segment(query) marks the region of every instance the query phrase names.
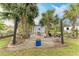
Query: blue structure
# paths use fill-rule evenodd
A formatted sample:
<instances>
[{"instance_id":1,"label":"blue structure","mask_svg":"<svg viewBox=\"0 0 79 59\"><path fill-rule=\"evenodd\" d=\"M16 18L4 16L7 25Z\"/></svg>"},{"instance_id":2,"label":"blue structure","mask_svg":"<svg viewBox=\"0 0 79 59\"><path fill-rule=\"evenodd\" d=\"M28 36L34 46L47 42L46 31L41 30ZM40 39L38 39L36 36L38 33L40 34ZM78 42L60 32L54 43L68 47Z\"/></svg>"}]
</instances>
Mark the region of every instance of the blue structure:
<instances>
[{"instance_id":1,"label":"blue structure","mask_svg":"<svg viewBox=\"0 0 79 59\"><path fill-rule=\"evenodd\" d=\"M37 46L41 46L41 40L36 40L35 45Z\"/></svg>"}]
</instances>

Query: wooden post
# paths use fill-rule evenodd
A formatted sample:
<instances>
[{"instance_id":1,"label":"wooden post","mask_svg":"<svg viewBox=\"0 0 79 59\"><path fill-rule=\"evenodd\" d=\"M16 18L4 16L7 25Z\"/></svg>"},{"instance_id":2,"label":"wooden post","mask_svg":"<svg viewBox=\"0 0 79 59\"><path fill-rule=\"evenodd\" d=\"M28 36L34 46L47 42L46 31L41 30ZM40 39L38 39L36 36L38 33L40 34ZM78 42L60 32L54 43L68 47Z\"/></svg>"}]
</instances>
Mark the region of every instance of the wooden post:
<instances>
[{"instance_id":1,"label":"wooden post","mask_svg":"<svg viewBox=\"0 0 79 59\"><path fill-rule=\"evenodd\" d=\"M64 44L63 32L63 20L61 18L60 22L61 34L61 43Z\"/></svg>"},{"instance_id":2,"label":"wooden post","mask_svg":"<svg viewBox=\"0 0 79 59\"><path fill-rule=\"evenodd\" d=\"M16 44L16 35L18 23L18 17L16 17L14 27L14 33L13 40L13 44Z\"/></svg>"}]
</instances>

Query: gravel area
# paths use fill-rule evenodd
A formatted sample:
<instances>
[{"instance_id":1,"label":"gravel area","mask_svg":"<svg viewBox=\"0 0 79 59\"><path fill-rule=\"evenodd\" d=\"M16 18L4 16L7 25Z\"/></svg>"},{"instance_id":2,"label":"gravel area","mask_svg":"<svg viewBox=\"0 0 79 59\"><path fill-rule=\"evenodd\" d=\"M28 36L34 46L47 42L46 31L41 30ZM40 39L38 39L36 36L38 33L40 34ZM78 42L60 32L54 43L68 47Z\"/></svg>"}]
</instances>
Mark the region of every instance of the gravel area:
<instances>
[{"instance_id":1,"label":"gravel area","mask_svg":"<svg viewBox=\"0 0 79 59\"><path fill-rule=\"evenodd\" d=\"M45 38L41 39L41 41L42 45L40 46L35 46L36 39L32 37L33 38L27 39L22 43L18 45L12 45L10 41L10 45L9 43L8 46L6 48L7 50L12 51L21 50L26 49L39 48L48 48L52 47L52 48L56 47L60 47L64 45L61 44L61 39L56 37L57 38L53 37L49 38Z\"/></svg>"}]
</instances>

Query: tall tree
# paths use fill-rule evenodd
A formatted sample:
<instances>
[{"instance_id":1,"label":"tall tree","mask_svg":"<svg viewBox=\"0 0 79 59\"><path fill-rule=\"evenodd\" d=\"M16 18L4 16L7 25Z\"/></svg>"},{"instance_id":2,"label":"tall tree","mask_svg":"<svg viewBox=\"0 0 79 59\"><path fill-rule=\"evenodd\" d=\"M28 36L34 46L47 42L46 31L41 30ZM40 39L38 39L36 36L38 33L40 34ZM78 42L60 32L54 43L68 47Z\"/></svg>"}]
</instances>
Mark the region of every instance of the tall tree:
<instances>
[{"instance_id":1,"label":"tall tree","mask_svg":"<svg viewBox=\"0 0 79 59\"><path fill-rule=\"evenodd\" d=\"M79 4L72 4L70 5L68 10L65 10L64 14L64 18L66 18L70 19L71 23L72 21L72 27L73 25L72 29L76 28L75 27L75 24L77 19L79 16Z\"/></svg>"},{"instance_id":2,"label":"tall tree","mask_svg":"<svg viewBox=\"0 0 79 59\"><path fill-rule=\"evenodd\" d=\"M73 34L75 37L75 33L74 30L76 30L75 27L77 18L79 17L79 4L72 4L69 6L69 10L66 10L64 13L64 18L66 18L70 19L70 20L72 23L72 28ZM78 35L79 34L76 34L76 39ZM77 30L76 33L78 32Z\"/></svg>"},{"instance_id":3,"label":"tall tree","mask_svg":"<svg viewBox=\"0 0 79 59\"><path fill-rule=\"evenodd\" d=\"M46 27L46 35L48 36L49 29L51 28L53 22L54 23L55 22L56 24L55 19L53 15L54 15L54 11L56 10L48 10L48 11L42 14L42 20L41 18L40 23L41 25Z\"/></svg>"},{"instance_id":4,"label":"tall tree","mask_svg":"<svg viewBox=\"0 0 79 59\"><path fill-rule=\"evenodd\" d=\"M4 11L3 13L2 11L2 17L5 18L11 18L16 19L17 16L20 22L21 21L22 22L23 30L23 35L26 37L24 38L28 38L28 32L27 23L31 24L31 27L34 23L34 20L33 20L38 14L38 9L36 4L29 3L31 4L27 3L3 3L5 4L0 4ZM17 28L17 25L16 26Z\"/></svg>"},{"instance_id":5,"label":"tall tree","mask_svg":"<svg viewBox=\"0 0 79 59\"><path fill-rule=\"evenodd\" d=\"M58 28L59 30L59 23L60 19L59 19L58 15L56 15L53 17L53 21L52 21L54 29L55 29L55 34L57 31Z\"/></svg>"}]
</instances>

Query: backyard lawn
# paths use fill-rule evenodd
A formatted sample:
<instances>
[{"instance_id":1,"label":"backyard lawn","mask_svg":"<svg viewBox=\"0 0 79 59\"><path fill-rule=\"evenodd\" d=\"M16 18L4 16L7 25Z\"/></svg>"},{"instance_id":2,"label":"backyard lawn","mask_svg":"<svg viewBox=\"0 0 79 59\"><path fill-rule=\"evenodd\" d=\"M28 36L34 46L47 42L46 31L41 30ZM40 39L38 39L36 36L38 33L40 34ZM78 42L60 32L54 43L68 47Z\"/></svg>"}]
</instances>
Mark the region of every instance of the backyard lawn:
<instances>
[{"instance_id":1,"label":"backyard lawn","mask_svg":"<svg viewBox=\"0 0 79 59\"><path fill-rule=\"evenodd\" d=\"M66 47L56 48L46 48L48 49L42 48L44 49L39 48L29 49L17 51L9 51L2 47L6 46L6 43L7 45L10 39L9 37L8 39L6 39L0 40L0 55L7 56L16 56L14 55L21 56L77 56L78 55L79 57L79 41L77 40L69 39L65 39L65 43L68 45Z\"/></svg>"}]
</instances>

